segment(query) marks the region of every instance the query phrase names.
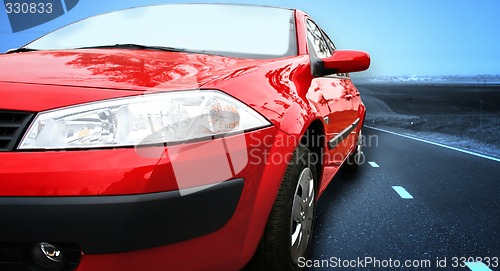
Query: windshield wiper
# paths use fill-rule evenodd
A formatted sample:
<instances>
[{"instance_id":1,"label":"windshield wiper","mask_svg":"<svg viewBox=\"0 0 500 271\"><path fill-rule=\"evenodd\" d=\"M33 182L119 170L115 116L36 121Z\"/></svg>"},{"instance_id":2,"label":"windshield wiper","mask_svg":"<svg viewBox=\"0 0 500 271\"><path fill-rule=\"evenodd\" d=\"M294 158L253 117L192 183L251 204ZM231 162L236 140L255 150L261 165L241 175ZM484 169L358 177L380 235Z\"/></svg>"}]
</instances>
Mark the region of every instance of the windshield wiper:
<instances>
[{"instance_id":1,"label":"windshield wiper","mask_svg":"<svg viewBox=\"0 0 500 271\"><path fill-rule=\"evenodd\" d=\"M20 47L20 48L11 49L7 50L8 51L4 54L18 53L23 52L40 51L37 49L33 49L24 47Z\"/></svg>"},{"instance_id":2,"label":"windshield wiper","mask_svg":"<svg viewBox=\"0 0 500 271\"><path fill-rule=\"evenodd\" d=\"M171 47L163 46L153 46L137 44L116 44L112 45L102 45L92 46L73 48L74 50L85 49L125 49L148 50L156 50L172 52L183 52L203 54L209 54L220 55L216 53L203 50L193 50L182 48ZM25 47L15 49L11 49L6 52L6 54L23 52L38 51L42 49L33 49Z\"/></svg>"},{"instance_id":3,"label":"windshield wiper","mask_svg":"<svg viewBox=\"0 0 500 271\"><path fill-rule=\"evenodd\" d=\"M205 54L216 55L221 56L221 54L217 52L208 51L204 50L195 50L182 48L163 46L153 46L137 44L117 44L113 45L103 45L93 46L74 48L75 49L117 49L115 48L122 49L127 49L150 50L155 50L171 52L183 52L201 54Z\"/></svg>"},{"instance_id":4,"label":"windshield wiper","mask_svg":"<svg viewBox=\"0 0 500 271\"><path fill-rule=\"evenodd\" d=\"M106 45L92 46L76 48L74 49L114 49L112 48L124 49L155 50L167 51L172 52L184 52L188 51L188 50L181 48L170 47L156 46L152 46L137 44L116 44L114 45Z\"/></svg>"}]
</instances>

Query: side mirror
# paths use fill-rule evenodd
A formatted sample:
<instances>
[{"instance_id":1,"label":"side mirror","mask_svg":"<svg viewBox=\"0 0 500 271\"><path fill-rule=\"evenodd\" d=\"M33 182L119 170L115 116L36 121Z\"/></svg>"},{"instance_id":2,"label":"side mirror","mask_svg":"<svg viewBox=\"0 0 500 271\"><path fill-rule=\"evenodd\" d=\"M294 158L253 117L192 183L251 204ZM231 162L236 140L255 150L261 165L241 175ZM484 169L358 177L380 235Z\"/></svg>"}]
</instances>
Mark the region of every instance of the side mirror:
<instances>
[{"instance_id":1,"label":"side mirror","mask_svg":"<svg viewBox=\"0 0 500 271\"><path fill-rule=\"evenodd\" d=\"M331 57L321 59L324 64L324 69L323 73L326 74L343 73L356 72L363 71L369 68L370 64L370 57L368 53L362 51L346 50L335 50Z\"/></svg>"}]
</instances>

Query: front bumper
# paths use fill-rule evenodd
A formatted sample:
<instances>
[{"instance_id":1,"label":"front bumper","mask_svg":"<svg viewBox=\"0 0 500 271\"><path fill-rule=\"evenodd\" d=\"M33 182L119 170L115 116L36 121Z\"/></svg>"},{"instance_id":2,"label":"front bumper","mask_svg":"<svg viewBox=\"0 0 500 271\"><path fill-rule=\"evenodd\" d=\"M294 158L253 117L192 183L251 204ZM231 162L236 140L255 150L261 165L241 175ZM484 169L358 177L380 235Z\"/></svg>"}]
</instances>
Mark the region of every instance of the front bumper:
<instances>
[{"instance_id":1,"label":"front bumper","mask_svg":"<svg viewBox=\"0 0 500 271\"><path fill-rule=\"evenodd\" d=\"M81 246L83 253L89 254L106 253L113 253L136 250L179 242L201 236L219 229L229 221L235 210L243 188L244 180L240 178L224 182L200 191L182 196L179 191L163 192L139 195L72 197L0 197L0 212L2 219L0 238L3 242L14 242L31 243L48 240L53 243L58 243L70 241Z\"/></svg>"}]
</instances>

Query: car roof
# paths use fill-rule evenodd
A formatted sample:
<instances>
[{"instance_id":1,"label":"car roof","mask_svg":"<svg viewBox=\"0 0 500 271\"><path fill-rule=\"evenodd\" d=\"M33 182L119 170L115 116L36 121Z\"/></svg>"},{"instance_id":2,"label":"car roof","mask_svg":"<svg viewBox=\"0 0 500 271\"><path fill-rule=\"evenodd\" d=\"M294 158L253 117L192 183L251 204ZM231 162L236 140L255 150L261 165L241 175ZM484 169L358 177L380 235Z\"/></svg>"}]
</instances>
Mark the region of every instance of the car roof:
<instances>
[{"instance_id":1,"label":"car roof","mask_svg":"<svg viewBox=\"0 0 500 271\"><path fill-rule=\"evenodd\" d=\"M164 3L162 4L146 5L131 7L127 9L130 9L143 7L152 6L159 6L180 5L209 5L213 6L213 5L234 6L243 6L256 7L269 8L280 9L284 10L295 11L296 9L266 5L257 4L241 3Z\"/></svg>"}]
</instances>

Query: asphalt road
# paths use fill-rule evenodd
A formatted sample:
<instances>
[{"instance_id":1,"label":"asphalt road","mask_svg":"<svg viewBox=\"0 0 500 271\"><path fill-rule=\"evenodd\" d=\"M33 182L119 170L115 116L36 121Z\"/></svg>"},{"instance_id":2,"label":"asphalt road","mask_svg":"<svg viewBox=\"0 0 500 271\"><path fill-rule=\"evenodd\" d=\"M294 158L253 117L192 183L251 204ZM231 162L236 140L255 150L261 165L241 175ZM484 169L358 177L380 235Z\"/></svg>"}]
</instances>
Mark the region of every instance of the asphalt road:
<instances>
[{"instance_id":1,"label":"asphalt road","mask_svg":"<svg viewBox=\"0 0 500 271\"><path fill-rule=\"evenodd\" d=\"M500 267L485 269L461 267L472 259L452 258L459 257L488 257L491 264L500 256L500 161L489 159L365 127L364 132L368 146L363 149L367 161L354 173L341 171L334 178L318 203L314 240L308 260L326 260L318 270L326 270L335 266L345 266L345 262L339 264L338 260L349 260L366 259L374 264L350 261L351 268L334 268L340 270L499 270ZM413 199L404 199L392 186L400 186L411 195ZM376 260L380 261L379 266L387 266L389 260L399 261L400 268L378 268ZM437 266L436 260L441 260L441 267ZM412 261L409 269L404 265ZM442 265L446 256L446 268Z\"/></svg>"},{"instance_id":2,"label":"asphalt road","mask_svg":"<svg viewBox=\"0 0 500 271\"><path fill-rule=\"evenodd\" d=\"M394 84L356 84L367 110L366 124L427 138L431 140L482 153L500 158L500 141L497 137L500 133L500 85L480 86L463 85L417 85L392 83Z\"/></svg>"}]
</instances>

